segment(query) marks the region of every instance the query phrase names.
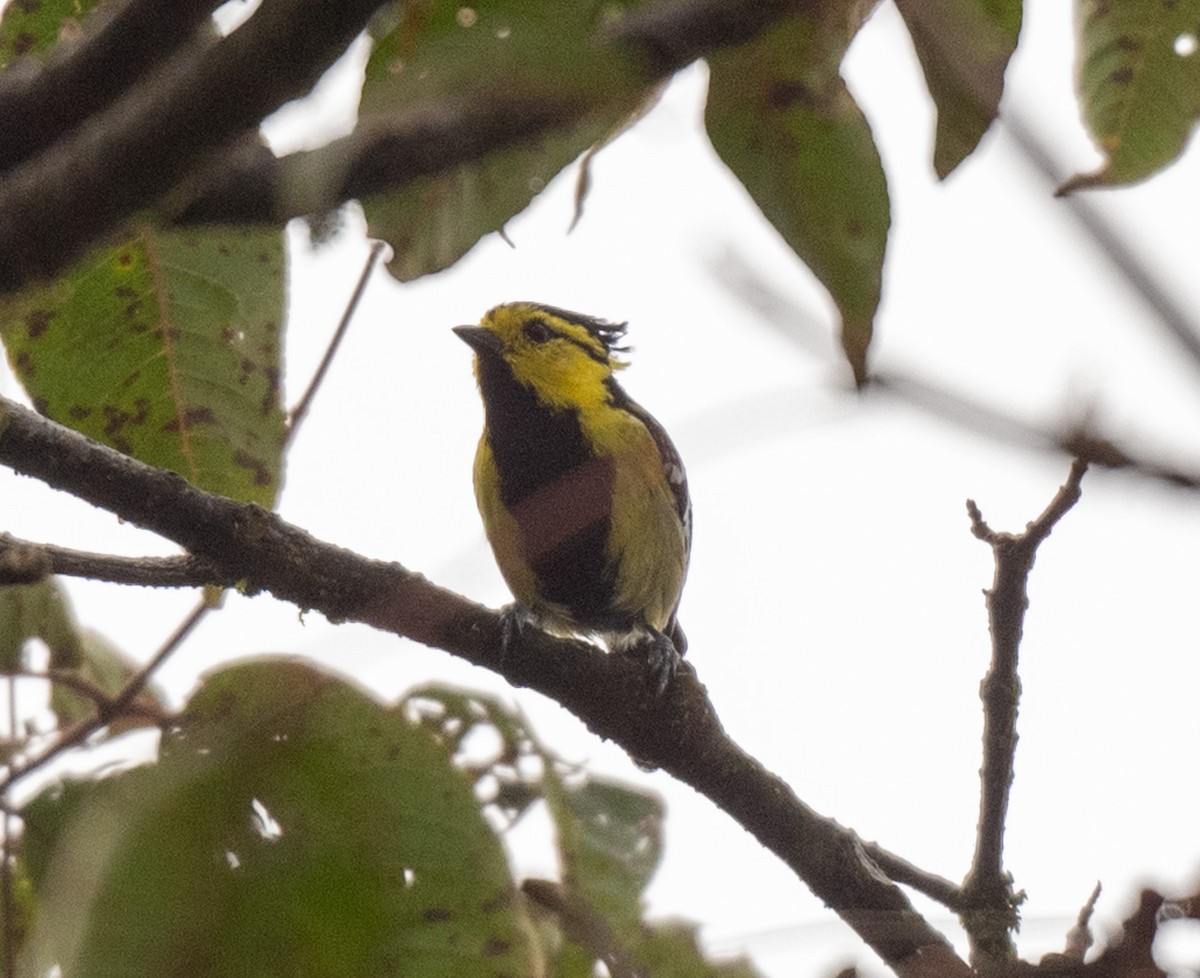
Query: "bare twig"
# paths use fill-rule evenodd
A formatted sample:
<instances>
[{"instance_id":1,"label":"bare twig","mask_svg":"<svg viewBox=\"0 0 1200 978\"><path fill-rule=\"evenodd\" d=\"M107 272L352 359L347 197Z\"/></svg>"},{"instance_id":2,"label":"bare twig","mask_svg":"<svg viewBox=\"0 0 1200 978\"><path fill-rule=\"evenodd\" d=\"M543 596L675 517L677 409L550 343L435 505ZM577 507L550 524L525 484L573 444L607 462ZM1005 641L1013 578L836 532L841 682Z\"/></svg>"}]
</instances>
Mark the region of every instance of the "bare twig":
<instances>
[{"instance_id":1,"label":"bare twig","mask_svg":"<svg viewBox=\"0 0 1200 978\"><path fill-rule=\"evenodd\" d=\"M972 960L977 966L1006 964L1016 956L1010 936L1016 925L1019 897L1013 894L1011 879L1003 870L1004 833L1017 739L1016 724L1019 697L1018 654L1028 602L1027 585L1038 547L1061 518L1080 499L1080 484L1088 463L1077 459L1072 464L1069 476L1045 510L1018 535L995 531L985 522L973 499L967 502L973 534L991 546L996 564L992 588L985 592L992 643L991 665L979 689L984 708L983 758L981 769L980 811L974 857L962 889L967 909L960 914L972 943Z\"/></svg>"},{"instance_id":2,"label":"bare twig","mask_svg":"<svg viewBox=\"0 0 1200 978\"><path fill-rule=\"evenodd\" d=\"M1094 943L1094 938L1091 931L1090 922L1102 890L1102 884L1098 881L1088 899L1081 909L1074 925L1067 935L1063 955L1067 959L1082 963L1088 950Z\"/></svg>"},{"instance_id":3,"label":"bare twig","mask_svg":"<svg viewBox=\"0 0 1200 978\"><path fill-rule=\"evenodd\" d=\"M872 389L886 391L946 422L969 431L982 434L996 441L1027 448L1031 447L1055 450L1105 468L1126 470L1179 488L1200 489L1200 467L1185 469L1127 448L1114 438L1083 423L1068 424L1058 427L1035 424L994 408L943 385L903 373L888 371L872 376Z\"/></svg>"},{"instance_id":4,"label":"bare twig","mask_svg":"<svg viewBox=\"0 0 1200 978\"><path fill-rule=\"evenodd\" d=\"M661 700L648 694L643 667L630 657L609 655L589 643L555 638L531 628L501 654L501 617L395 564L369 560L318 540L263 509L199 490L173 474L158 470L96 443L0 397L0 462L116 513L171 540L220 566L223 578L240 580L247 594L262 590L338 621L357 621L442 649L497 672L514 685L537 689L580 717L592 731L704 793L775 854L903 978L965 978L970 971L945 938L915 911L903 891L878 869L853 833L805 805L785 782L736 745L724 731L702 685L686 662Z\"/></svg>"},{"instance_id":5,"label":"bare twig","mask_svg":"<svg viewBox=\"0 0 1200 978\"><path fill-rule=\"evenodd\" d=\"M376 241L372 245L361 274L323 357L306 390L289 415L285 441L285 446L291 442L306 416L312 401L323 380L344 337L364 293L371 274L385 245L382 241Z\"/></svg>"},{"instance_id":6,"label":"bare twig","mask_svg":"<svg viewBox=\"0 0 1200 978\"><path fill-rule=\"evenodd\" d=\"M547 880L527 879L522 883L521 890L532 902L553 914L568 937L598 960L604 963L611 978L646 978L633 964L627 951L613 932L607 921L579 894L570 892L561 885Z\"/></svg>"},{"instance_id":7,"label":"bare twig","mask_svg":"<svg viewBox=\"0 0 1200 978\"><path fill-rule=\"evenodd\" d=\"M966 910L966 905L960 886L948 879L922 869L907 860L871 841L863 844L867 855L894 881L925 895L953 911Z\"/></svg>"},{"instance_id":8,"label":"bare twig","mask_svg":"<svg viewBox=\"0 0 1200 978\"><path fill-rule=\"evenodd\" d=\"M52 574L86 578L114 583L155 587L193 587L211 584L234 584L220 578L218 570L210 561L190 555L167 557L128 557L85 552L22 540L6 534L0 534L0 585L32 583Z\"/></svg>"},{"instance_id":9,"label":"bare twig","mask_svg":"<svg viewBox=\"0 0 1200 978\"><path fill-rule=\"evenodd\" d=\"M24 764L11 770L0 783L0 798L6 798L12 786L68 750L83 743L95 733L128 710L135 699L143 690L152 675L179 646L212 608L213 603L205 597L165 641L142 669L128 681L118 694L106 703L98 701L95 715L73 725L42 753Z\"/></svg>"}]
</instances>

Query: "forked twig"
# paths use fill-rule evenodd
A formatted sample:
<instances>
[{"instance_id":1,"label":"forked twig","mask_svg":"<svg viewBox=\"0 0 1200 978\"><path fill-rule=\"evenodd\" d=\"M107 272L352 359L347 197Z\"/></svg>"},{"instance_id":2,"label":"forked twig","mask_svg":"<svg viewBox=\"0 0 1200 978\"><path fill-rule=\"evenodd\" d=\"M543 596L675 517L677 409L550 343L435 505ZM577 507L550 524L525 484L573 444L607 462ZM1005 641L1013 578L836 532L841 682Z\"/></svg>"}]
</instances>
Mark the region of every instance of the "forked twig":
<instances>
[{"instance_id":1,"label":"forked twig","mask_svg":"<svg viewBox=\"0 0 1200 978\"><path fill-rule=\"evenodd\" d=\"M1011 935L1016 926L1019 895L1013 893L1011 877L1003 871L1004 834L1017 740L1016 725L1019 698L1018 653L1028 601L1027 585L1038 547L1081 496L1080 484L1088 463L1076 458L1067 479L1045 510L1018 535L995 531L986 523L973 499L966 502L973 534L991 546L996 564L992 587L985 592L992 643L991 665L979 688L984 708L983 758L981 769L980 810L973 863L962 888L967 909L960 914L972 943L972 960L976 965L1009 963L1015 956Z\"/></svg>"}]
</instances>

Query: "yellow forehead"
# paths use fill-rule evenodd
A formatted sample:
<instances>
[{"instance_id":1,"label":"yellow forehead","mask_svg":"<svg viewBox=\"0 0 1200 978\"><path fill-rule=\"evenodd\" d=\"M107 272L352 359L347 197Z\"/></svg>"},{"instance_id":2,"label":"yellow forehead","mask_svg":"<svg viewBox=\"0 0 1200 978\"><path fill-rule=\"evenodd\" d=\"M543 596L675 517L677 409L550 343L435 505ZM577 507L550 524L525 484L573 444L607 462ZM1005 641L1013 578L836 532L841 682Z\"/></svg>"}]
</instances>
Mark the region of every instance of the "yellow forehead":
<instances>
[{"instance_id":1,"label":"yellow forehead","mask_svg":"<svg viewBox=\"0 0 1200 978\"><path fill-rule=\"evenodd\" d=\"M621 368L625 364L611 356L605 345L587 326L588 317L552 307L530 302L513 302L496 306L485 314L479 325L495 333L509 353L518 353L537 344L527 336L527 328L534 323L539 324L573 345L579 354L601 362L611 368Z\"/></svg>"},{"instance_id":2,"label":"yellow forehead","mask_svg":"<svg viewBox=\"0 0 1200 978\"><path fill-rule=\"evenodd\" d=\"M611 330L614 337L619 336L619 328L576 313L530 302L516 302L497 306L485 314L479 325L499 338L505 360L517 381L532 388L543 402L554 407L584 409L607 404L611 396L609 385L614 370L626 365L610 353L602 338L602 330Z\"/></svg>"}]
</instances>

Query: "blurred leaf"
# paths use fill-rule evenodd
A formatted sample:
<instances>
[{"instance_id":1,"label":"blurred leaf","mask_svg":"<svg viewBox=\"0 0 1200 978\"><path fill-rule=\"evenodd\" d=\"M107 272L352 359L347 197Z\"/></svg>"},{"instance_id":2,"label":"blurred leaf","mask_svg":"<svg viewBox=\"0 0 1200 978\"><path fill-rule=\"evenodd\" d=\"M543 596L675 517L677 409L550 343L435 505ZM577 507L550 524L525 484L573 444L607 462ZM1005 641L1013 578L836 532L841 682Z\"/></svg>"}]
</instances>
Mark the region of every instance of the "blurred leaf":
<instances>
[{"instance_id":1,"label":"blurred leaf","mask_svg":"<svg viewBox=\"0 0 1200 978\"><path fill-rule=\"evenodd\" d=\"M597 911L620 938L630 933L641 923L642 895L661 860L663 804L656 795L592 776L577 786L564 785L556 776L546 778L546 796L556 826L564 885L584 898Z\"/></svg>"},{"instance_id":2,"label":"blurred leaf","mask_svg":"<svg viewBox=\"0 0 1200 978\"><path fill-rule=\"evenodd\" d=\"M368 120L421 103L452 112L462 97L482 101L523 97L553 104L569 104L585 96L594 105L599 91L610 92L613 105L518 148L508 148L440 176L421 180L397 192L374 196L362 201L371 235L388 241L394 253L388 269L404 282L451 266L483 236L497 230L527 206L558 172L617 128L637 108L642 97L625 65L593 41L594 32L610 5L569 0L484 0L468 7L442 0L426 0L401 6L389 21L377 24L360 107L360 119Z\"/></svg>"},{"instance_id":3,"label":"blurred leaf","mask_svg":"<svg viewBox=\"0 0 1200 978\"><path fill-rule=\"evenodd\" d=\"M146 229L125 244L93 253L57 281L0 298L0 331L12 366L38 409L49 417L150 464L172 469L201 488L271 507L279 491L284 422L280 399L280 352L283 305L283 243L280 231L200 228L167 232Z\"/></svg>"},{"instance_id":4,"label":"blurred leaf","mask_svg":"<svg viewBox=\"0 0 1200 978\"><path fill-rule=\"evenodd\" d=\"M841 314L841 342L858 383L867 378L867 353L881 292L881 274L890 219L886 180L868 124L838 73L838 66L858 23L836 23L833 18L820 24L797 16L752 42L711 57L706 123L713 146L780 234L829 291Z\"/></svg>"},{"instance_id":5,"label":"blurred leaf","mask_svg":"<svg viewBox=\"0 0 1200 978\"><path fill-rule=\"evenodd\" d=\"M662 850L663 801L654 793L591 775L565 764L537 741L520 714L496 698L433 685L412 691L405 699L405 709L413 713L480 779L486 778L496 786L487 800L499 806L510 822L518 818L535 799L544 798L555 826L563 883L572 897L579 896L621 937L640 926L643 893L658 866ZM490 731L495 742L484 761L472 756L471 739ZM567 973L559 962L556 973Z\"/></svg>"},{"instance_id":6,"label":"blurred leaf","mask_svg":"<svg viewBox=\"0 0 1200 978\"><path fill-rule=\"evenodd\" d=\"M138 664L101 634L91 629L84 629L81 634L82 654L77 667L73 671L78 677L109 697L116 697L139 669ZM60 729L91 716L95 711L94 701L60 681L51 684L50 707L57 716ZM134 700L134 706L143 705L164 712L168 704L151 681ZM111 734L138 726L146 726L150 721L132 712L129 716L116 718L108 725Z\"/></svg>"},{"instance_id":7,"label":"blurred leaf","mask_svg":"<svg viewBox=\"0 0 1200 978\"><path fill-rule=\"evenodd\" d=\"M641 966L644 973L659 978L761 978L760 974L746 958L736 958L715 962L708 959L699 947L696 927L681 923L661 923L645 929L641 939L633 946L633 956Z\"/></svg>"},{"instance_id":8,"label":"blurred leaf","mask_svg":"<svg viewBox=\"0 0 1200 978\"><path fill-rule=\"evenodd\" d=\"M942 180L973 151L996 116L1003 91L1004 72L1016 46L1022 19L1021 0L897 0L897 5L905 21L920 60L929 91L937 107L937 130L934 161L937 176Z\"/></svg>"},{"instance_id":9,"label":"blurred leaf","mask_svg":"<svg viewBox=\"0 0 1200 978\"><path fill-rule=\"evenodd\" d=\"M1088 128L1107 161L1097 173L1076 176L1062 188L1061 193L1088 186L1130 183L1145 178L1175 160L1185 147L1200 110L1200 0L1180 0L1170 3L1111 3L1106 0L1075 0L1078 41L1077 83Z\"/></svg>"},{"instance_id":10,"label":"blurred leaf","mask_svg":"<svg viewBox=\"0 0 1200 978\"><path fill-rule=\"evenodd\" d=\"M72 978L177 974L182 965L189 976L359 976L402 972L426 978L537 974L520 914L515 913L505 854L480 812L469 782L425 731L344 683L296 662L276 661L230 668L209 677L187 709L182 732L164 737L160 762L73 791L67 813L56 813L53 799L39 799L28 808L30 860L41 882L38 916L22 963L28 973L44 974L57 963ZM68 828L43 832L53 851L34 841L56 816Z\"/></svg>"},{"instance_id":11,"label":"blurred leaf","mask_svg":"<svg viewBox=\"0 0 1200 978\"><path fill-rule=\"evenodd\" d=\"M77 666L82 660L80 633L67 595L55 578L49 578L32 585L0 587L0 672L12 673L23 669L22 652L26 642L32 639L41 639L49 649L51 667L68 669Z\"/></svg>"},{"instance_id":12,"label":"blurred leaf","mask_svg":"<svg viewBox=\"0 0 1200 978\"><path fill-rule=\"evenodd\" d=\"M57 43L61 35L69 35L79 31L79 19L100 4L101 0L16 0L4 7L0 22L0 68L14 58L43 52Z\"/></svg>"}]
</instances>

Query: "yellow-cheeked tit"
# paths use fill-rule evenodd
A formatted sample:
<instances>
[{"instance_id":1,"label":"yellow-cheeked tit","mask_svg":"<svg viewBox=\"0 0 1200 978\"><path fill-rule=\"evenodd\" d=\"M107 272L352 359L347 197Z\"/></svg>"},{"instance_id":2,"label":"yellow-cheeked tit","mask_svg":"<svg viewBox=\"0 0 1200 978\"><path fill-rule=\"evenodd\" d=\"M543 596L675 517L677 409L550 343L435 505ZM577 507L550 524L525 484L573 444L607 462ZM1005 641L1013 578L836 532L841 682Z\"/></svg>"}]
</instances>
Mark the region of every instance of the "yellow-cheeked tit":
<instances>
[{"instance_id":1,"label":"yellow-cheeked tit","mask_svg":"<svg viewBox=\"0 0 1200 978\"><path fill-rule=\"evenodd\" d=\"M527 619L558 634L597 634L619 649L644 648L658 692L664 691L687 644L676 614L688 566L691 531L691 507L683 465L666 431L616 382L615 371L626 365L619 357L625 326L553 307L517 301L492 308L477 326L456 326L454 331L476 352L475 371L485 411L485 426L474 461L474 489L486 532L501 572L518 603L506 612L506 638Z\"/></svg>"}]
</instances>

